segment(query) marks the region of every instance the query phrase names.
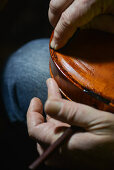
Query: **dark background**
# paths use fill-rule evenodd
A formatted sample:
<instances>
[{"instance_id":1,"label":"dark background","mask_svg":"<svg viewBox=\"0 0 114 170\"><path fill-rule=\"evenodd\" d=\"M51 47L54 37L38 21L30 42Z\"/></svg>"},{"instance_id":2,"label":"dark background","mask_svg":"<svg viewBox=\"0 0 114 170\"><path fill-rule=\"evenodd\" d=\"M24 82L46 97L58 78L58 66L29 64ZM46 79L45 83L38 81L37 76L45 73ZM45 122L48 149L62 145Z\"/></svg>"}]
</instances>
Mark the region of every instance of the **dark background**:
<instances>
[{"instance_id":1,"label":"dark background","mask_svg":"<svg viewBox=\"0 0 114 170\"><path fill-rule=\"evenodd\" d=\"M49 0L9 0L5 7L1 12L0 10L0 58L4 59L6 57L11 53L21 46L23 44L31 40L44 37L50 37L50 36L52 29L49 23L48 18L48 12Z\"/></svg>"},{"instance_id":2,"label":"dark background","mask_svg":"<svg viewBox=\"0 0 114 170\"><path fill-rule=\"evenodd\" d=\"M10 54L17 50L19 47L31 40L40 38L45 37L50 37L52 30L48 20L48 12L49 0L9 0L8 2L2 11L0 11L0 71L2 71L2 69ZM32 140L28 136L26 127L21 123L19 123L11 124L8 119L7 114L5 111L4 105L2 101L2 98L0 96L0 170L16 170L20 169L22 170L27 169L28 165L38 156L38 154L36 150L36 143ZM43 165L43 169L48 169L44 166Z\"/></svg>"}]
</instances>

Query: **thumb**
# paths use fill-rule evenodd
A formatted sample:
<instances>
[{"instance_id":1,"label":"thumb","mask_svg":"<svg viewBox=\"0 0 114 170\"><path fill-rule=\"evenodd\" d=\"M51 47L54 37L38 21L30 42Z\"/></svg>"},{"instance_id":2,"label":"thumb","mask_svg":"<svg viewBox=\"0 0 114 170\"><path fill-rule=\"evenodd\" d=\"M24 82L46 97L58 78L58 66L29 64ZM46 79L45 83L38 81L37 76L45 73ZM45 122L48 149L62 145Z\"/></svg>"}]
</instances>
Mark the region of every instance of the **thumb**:
<instances>
[{"instance_id":1,"label":"thumb","mask_svg":"<svg viewBox=\"0 0 114 170\"><path fill-rule=\"evenodd\" d=\"M63 122L67 123L71 125L82 127L87 129L92 127L93 126L98 126L96 125L103 124L104 126L104 122L108 121L109 119L112 120L112 116L114 116L110 113L98 110L88 106L71 101L69 101L62 99L58 99L56 100L47 100L46 104L45 105L45 109L46 113L50 115L50 116Z\"/></svg>"},{"instance_id":2,"label":"thumb","mask_svg":"<svg viewBox=\"0 0 114 170\"><path fill-rule=\"evenodd\" d=\"M111 1L107 1L103 3L102 0L97 1L95 0L84 0L76 1L78 0L74 1L73 2L63 13L62 13L60 18L54 30L54 33L53 38L51 42L51 47L56 50L57 50L64 46L73 35L77 29L77 28L82 27L86 24L90 22L93 18L105 12L110 5L111 5Z\"/></svg>"}]
</instances>

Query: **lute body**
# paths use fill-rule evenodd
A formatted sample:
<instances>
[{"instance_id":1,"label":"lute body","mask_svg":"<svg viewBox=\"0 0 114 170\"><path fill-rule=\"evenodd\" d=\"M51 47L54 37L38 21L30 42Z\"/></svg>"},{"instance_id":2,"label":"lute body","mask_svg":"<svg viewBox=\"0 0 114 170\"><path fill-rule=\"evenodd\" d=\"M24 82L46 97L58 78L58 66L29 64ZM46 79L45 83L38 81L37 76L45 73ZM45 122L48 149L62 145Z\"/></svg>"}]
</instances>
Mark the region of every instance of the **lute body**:
<instances>
[{"instance_id":1,"label":"lute body","mask_svg":"<svg viewBox=\"0 0 114 170\"><path fill-rule=\"evenodd\" d=\"M50 48L50 71L51 77L53 77L56 81L61 91L66 98L74 101L92 106L98 109L107 111L114 112L114 35L97 31L91 31L87 30L89 31L80 31L77 36L76 34L70 41L63 49L56 51ZM53 35L53 34L52 35L50 41L50 43Z\"/></svg>"}]
</instances>

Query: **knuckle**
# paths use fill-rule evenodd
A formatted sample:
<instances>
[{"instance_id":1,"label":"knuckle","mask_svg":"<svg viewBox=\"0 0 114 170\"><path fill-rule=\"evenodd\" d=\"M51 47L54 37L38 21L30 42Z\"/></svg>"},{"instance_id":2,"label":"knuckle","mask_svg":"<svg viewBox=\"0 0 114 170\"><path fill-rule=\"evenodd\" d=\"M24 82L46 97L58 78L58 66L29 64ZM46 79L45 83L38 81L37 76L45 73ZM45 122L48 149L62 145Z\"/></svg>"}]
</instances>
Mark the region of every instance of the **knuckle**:
<instances>
[{"instance_id":1,"label":"knuckle","mask_svg":"<svg viewBox=\"0 0 114 170\"><path fill-rule=\"evenodd\" d=\"M61 35L60 31L59 31L55 29L54 34L54 38L55 36L56 41L61 41Z\"/></svg>"},{"instance_id":2,"label":"knuckle","mask_svg":"<svg viewBox=\"0 0 114 170\"><path fill-rule=\"evenodd\" d=\"M69 114L68 113L68 118L70 122L75 122L75 117L78 110L75 106L73 107L74 106L70 107Z\"/></svg>"},{"instance_id":3,"label":"knuckle","mask_svg":"<svg viewBox=\"0 0 114 170\"><path fill-rule=\"evenodd\" d=\"M56 1L55 0L51 0L49 6L49 8L51 12L52 13L56 15L57 14L61 11L60 10L56 5Z\"/></svg>"},{"instance_id":4,"label":"knuckle","mask_svg":"<svg viewBox=\"0 0 114 170\"><path fill-rule=\"evenodd\" d=\"M69 14L65 12L63 12L61 16L61 20L62 24L63 27L68 28L71 26L71 19L70 14Z\"/></svg>"},{"instance_id":5,"label":"knuckle","mask_svg":"<svg viewBox=\"0 0 114 170\"><path fill-rule=\"evenodd\" d=\"M65 113L65 116L68 122L72 122L73 123L75 122L75 117L77 112L77 108L75 103L69 102L69 103L67 103L67 105L64 105L63 111L62 113L64 117L64 113ZM65 112L64 112L65 111Z\"/></svg>"}]
</instances>

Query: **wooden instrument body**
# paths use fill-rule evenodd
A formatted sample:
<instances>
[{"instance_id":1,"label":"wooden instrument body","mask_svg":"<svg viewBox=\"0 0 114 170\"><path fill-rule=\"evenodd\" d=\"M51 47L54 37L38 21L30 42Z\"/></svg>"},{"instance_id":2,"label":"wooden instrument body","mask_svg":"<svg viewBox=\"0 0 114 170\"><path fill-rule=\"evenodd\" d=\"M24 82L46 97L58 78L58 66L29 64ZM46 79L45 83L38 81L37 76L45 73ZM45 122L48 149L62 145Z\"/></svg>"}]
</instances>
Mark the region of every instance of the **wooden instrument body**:
<instances>
[{"instance_id":1,"label":"wooden instrument body","mask_svg":"<svg viewBox=\"0 0 114 170\"><path fill-rule=\"evenodd\" d=\"M107 34L95 31L82 31L78 35L74 37L68 45L64 48L58 51L54 51L54 50L50 48L50 52L51 56L50 61L50 72L51 76L55 79L61 91L67 99L92 106L99 109L107 111L114 112L114 36Z\"/></svg>"}]
</instances>

